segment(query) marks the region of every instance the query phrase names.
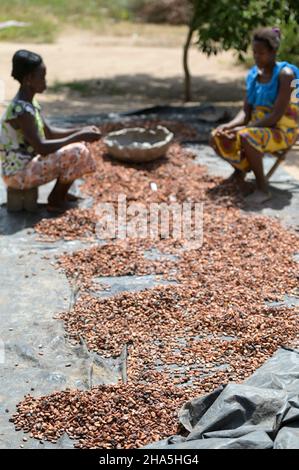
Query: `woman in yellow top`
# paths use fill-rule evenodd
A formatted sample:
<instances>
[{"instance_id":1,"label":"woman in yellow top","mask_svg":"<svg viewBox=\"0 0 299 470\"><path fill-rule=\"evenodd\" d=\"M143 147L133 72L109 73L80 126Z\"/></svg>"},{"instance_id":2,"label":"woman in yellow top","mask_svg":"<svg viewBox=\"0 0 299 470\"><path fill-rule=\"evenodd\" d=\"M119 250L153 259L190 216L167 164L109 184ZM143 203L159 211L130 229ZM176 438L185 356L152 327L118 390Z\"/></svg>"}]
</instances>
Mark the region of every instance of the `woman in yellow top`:
<instances>
[{"instance_id":1,"label":"woman in yellow top","mask_svg":"<svg viewBox=\"0 0 299 470\"><path fill-rule=\"evenodd\" d=\"M265 152L271 153L289 148L297 141L298 115L298 101L292 85L293 80L299 78L299 71L297 67L286 62L277 62L276 57L280 44L281 37L279 28L260 28L253 33L253 54L256 65L249 71L246 83L246 96L243 108L233 120L216 128L211 134L211 144L217 153L236 169L230 179L232 180L243 181L247 171L253 170L256 180L256 191L246 198L252 202L262 203L271 198L264 173L262 158Z\"/></svg>"}]
</instances>

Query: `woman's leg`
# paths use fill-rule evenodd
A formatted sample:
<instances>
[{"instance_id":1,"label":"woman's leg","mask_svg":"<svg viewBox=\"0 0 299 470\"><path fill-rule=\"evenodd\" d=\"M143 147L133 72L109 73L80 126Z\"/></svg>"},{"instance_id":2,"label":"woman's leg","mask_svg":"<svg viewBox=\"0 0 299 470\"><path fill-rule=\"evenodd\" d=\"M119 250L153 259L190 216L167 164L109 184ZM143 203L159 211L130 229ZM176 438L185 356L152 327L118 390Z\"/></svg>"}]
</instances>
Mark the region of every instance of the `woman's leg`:
<instances>
[{"instance_id":1,"label":"woman's leg","mask_svg":"<svg viewBox=\"0 0 299 470\"><path fill-rule=\"evenodd\" d=\"M57 179L56 183L50 194L48 198L49 209L57 207L63 207L68 191L72 184L72 182L66 183L61 183L60 179Z\"/></svg>"},{"instance_id":2,"label":"woman's leg","mask_svg":"<svg viewBox=\"0 0 299 470\"><path fill-rule=\"evenodd\" d=\"M76 144L71 144L62 148L55 154L58 158L59 168L59 177L48 199L48 209L53 211L56 209L63 209L67 200L75 200L75 197L69 197L68 191L74 180L84 175L95 171L95 163L86 145L82 143L78 143Z\"/></svg>"},{"instance_id":3,"label":"woman's leg","mask_svg":"<svg viewBox=\"0 0 299 470\"><path fill-rule=\"evenodd\" d=\"M241 147L245 157L249 163L250 167L254 174L256 179L257 189L263 193L268 194L268 184L266 178L264 174L263 161L263 153L259 151L250 144L245 136L241 135Z\"/></svg>"},{"instance_id":4,"label":"woman's leg","mask_svg":"<svg viewBox=\"0 0 299 470\"><path fill-rule=\"evenodd\" d=\"M244 181L246 174L246 173L236 168L232 165L233 169L234 167L234 172L227 178L223 181L228 182L236 182L241 183Z\"/></svg>"},{"instance_id":5,"label":"woman's leg","mask_svg":"<svg viewBox=\"0 0 299 470\"><path fill-rule=\"evenodd\" d=\"M239 169L235 167L233 163L226 158L224 150L225 148L228 149L229 145L233 143L233 139L226 138L225 136L216 136L213 131L210 136L209 143L212 148L213 148L217 155L224 159L233 167L234 171L224 182L236 182L241 184L245 181L246 172Z\"/></svg>"},{"instance_id":6,"label":"woman's leg","mask_svg":"<svg viewBox=\"0 0 299 470\"><path fill-rule=\"evenodd\" d=\"M5 182L10 187L17 189L28 189L36 187L57 179L55 186L49 197L49 204L58 208L62 208L64 202L67 198L67 192L74 180L87 174L95 171L96 167L95 163L88 149L84 143L76 143L64 147L55 153L44 156L37 156L30 161L22 171L12 176L6 178Z\"/></svg>"},{"instance_id":7,"label":"woman's leg","mask_svg":"<svg viewBox=\"0 0 299 470\"><path fill-rule=\"evenodd\" d=\"M72 182L76 179L81 177L87 174L92 173L96 170L96 165L87 146L83 143L74 143L66 146L62 148L57 152L60 168L59 174L60 182L66 184Z\"/></svg>"}]
</instances>

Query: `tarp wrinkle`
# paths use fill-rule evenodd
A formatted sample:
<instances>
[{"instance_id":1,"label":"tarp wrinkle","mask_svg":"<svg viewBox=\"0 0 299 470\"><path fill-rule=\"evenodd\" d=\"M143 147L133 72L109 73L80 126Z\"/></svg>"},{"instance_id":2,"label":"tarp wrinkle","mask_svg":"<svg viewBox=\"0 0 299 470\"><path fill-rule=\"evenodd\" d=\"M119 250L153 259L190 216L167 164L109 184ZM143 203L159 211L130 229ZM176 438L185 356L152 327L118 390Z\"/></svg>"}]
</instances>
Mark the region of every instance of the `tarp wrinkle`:
<instances>
[{"instance_id":1,"label":"tarp wrinkle","mask_svg":"<svg viewBox=\"0 0 299 470\"><path fill-rule=\"evenodd\" d=\"M231 383L221 387L206 396L189 401L182 408L179 413L180 424L186 430L187 436L172 436L165 440L148 445L146 448L174 449L299 449L299 351L288 348L282 348L248 379L243 384L235 384Z\"/></svg>"}]
</instances>

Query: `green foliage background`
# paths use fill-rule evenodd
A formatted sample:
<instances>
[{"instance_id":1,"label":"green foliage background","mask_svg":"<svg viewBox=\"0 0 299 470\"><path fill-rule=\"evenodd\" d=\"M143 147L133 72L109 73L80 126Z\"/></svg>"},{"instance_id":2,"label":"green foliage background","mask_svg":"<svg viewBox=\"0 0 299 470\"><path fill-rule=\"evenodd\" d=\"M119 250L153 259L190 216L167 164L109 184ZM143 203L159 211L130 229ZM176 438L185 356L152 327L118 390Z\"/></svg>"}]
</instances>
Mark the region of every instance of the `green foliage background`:
<instances>
[{"instance_id":1,"label":"green foliage background","mask_svg":"<svg viewBox=\"0 0 299 470\"><path fill-rule=\"evenodd\" d=\"M191 25L197 35L197 44L202 51L208 54L214 54L222 50L233 49L237 51L241 60L245 59L245 54L250 44L252 31L259 26L279 26L282 31L283 38L280 56L287 60L299 62L299 31L298 27L299 11L299 0L217 0L213 2L209 0L190 0L193 5L194 14Z\"/></svg>"}]
</instances>

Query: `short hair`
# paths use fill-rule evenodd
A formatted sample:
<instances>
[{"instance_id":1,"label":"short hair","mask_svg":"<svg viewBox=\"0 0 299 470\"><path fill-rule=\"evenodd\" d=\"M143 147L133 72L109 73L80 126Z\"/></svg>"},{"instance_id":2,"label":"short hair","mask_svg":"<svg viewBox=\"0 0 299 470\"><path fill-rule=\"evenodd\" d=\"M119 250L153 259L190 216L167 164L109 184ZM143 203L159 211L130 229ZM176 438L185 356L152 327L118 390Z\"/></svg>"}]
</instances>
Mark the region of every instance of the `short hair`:
<instances>
[{"instance_id":1,"label":"short hair","mask_svg":"<svg viewBox=\"0 0 299 470\"><path fill-rule=\"evenodd\" d=\"M262 42L267 45L269 49L273 51L277 51L279 48L281 40L281 32L279 28L277 27L262 27L264 28L259 28L254 31L253 34L253 41L258 41Z\"/></svg>"},{"instance_id":2,"label":"short hair","mask_svg":"<svg viewBox=\"0 0 299 470\"><path fill-rule=\"evenodd\" d=\"M26 76L32 72L41 65L43 61L41 56L33 52L26 50L18 50L14 55L12 61L12 74L11 72L12 77L21 83L25 76Z\"/></svg>"}]
</instances>

